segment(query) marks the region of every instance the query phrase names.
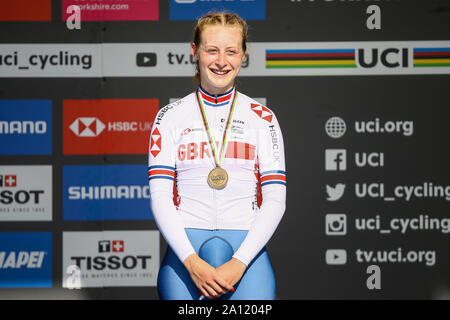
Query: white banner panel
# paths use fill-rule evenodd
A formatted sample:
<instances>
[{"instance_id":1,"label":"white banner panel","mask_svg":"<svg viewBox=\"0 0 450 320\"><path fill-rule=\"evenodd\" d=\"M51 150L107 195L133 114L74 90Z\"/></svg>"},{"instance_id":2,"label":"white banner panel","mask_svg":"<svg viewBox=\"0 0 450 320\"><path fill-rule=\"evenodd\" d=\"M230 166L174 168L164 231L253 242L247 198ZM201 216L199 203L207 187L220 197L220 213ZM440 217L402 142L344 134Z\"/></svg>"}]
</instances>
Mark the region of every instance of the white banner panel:
<instances>
[{"instance_id":1,"label":"white banner panel","mask_svg":"<svg viewBox=\"0 0 450 320\"><path fill-rule=\"evenodd\" d=\"M63 287L73 289L87 287L108 287L131 286L156 286L157 276L159 268L159 231L100 231L98 232L63 232Z\"/></svg>"},{"instance_id":2,"label":"white banner panel","mask_svg":"<svg viewBox=\"0 0 450 320\"><path fill-rule=\"evenodd\" d=\"M43 166L35 165L22 165L18 166L4 165L0 167L0 221L52 221L52 167L48 165Z\"/></svg>"},{"instance_id":3,"label":"white banner panel","mask_svg":"<svg viewBox=\"0 0 450 320\"><path fill-rule=\"evenodd\" d=\"M373 42L256 42L248 44L248 59L241 68L240 76L290 76L341 75L393 75L416 74L450 74L450 41L375 41ZM193 77L195 70L195 62L190 52L190 43L116 43L92 44L0 44L0 77Z\"/></svg>"}]
</instances>

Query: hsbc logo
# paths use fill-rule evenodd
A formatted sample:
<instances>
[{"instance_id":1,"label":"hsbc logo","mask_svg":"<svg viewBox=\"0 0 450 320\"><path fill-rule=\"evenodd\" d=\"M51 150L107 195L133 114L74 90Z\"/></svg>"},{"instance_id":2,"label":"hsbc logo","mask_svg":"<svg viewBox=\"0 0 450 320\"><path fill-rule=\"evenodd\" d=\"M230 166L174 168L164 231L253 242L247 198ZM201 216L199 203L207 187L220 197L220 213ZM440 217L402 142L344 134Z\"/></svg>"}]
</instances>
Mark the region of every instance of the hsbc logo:
<instances>
[{"instance_id":1,"label":"hsbc logo","mask_svg":"<svg viewBox=\"0 0 450 320\"><path fill-rule=\"evenodd\" d=\"M96 137L104 130L106 126L98 119L94 117L80 117L75 120L70 126L70 128L75 135L82 137Z\"/></svg>"},{"instance_id":2,"label":"hsbc logo","mask_svg":"<svg viewBox=\"0 0 450 320\"><path fill-rule=\"evenodd\" d=\"M63 154L148 154L148 149L149 137L153 122L159 107L159 99L100 99L98 100L63 100Z\"/></svg>"},{"instance_id":3,"label":"hsbc logo","mask_svg":"<svg viewBox=\"0 0 450 320\"><path fill-rule=\"evenodd\" d=\"M255 104L252 103L251 105L251 109L261 118L271 123L273 115L271 111L263 105Z\"/></svg>"},{"instance_id":4,"label":"hsbc logo","mask_svg":"<svg viewBox=\"0 0 450 320\"><path fill-rule=\"evenodd\" d=\"M152 123L150 122L141 122L139 123L135 121L130 122L126 121L108 122L106 126L102 121L97 118L93 117L82 117L77 119L68 127L79 137L98 137L107 127L107 131L114 132L127 132L146 131L150 130Z\"/></svg>"},{"instance_id":5,"label":"hsbc logo","mask_svg":"<svg viewBox=\"0 0 450 320\"><path fill-rule=\"evenodd\" d=\"M155 157L160 153L161 149L161 135L157 127L156 127L153 131L151 135L150 149L150 153Z\"/></svg>"}]
</instances>

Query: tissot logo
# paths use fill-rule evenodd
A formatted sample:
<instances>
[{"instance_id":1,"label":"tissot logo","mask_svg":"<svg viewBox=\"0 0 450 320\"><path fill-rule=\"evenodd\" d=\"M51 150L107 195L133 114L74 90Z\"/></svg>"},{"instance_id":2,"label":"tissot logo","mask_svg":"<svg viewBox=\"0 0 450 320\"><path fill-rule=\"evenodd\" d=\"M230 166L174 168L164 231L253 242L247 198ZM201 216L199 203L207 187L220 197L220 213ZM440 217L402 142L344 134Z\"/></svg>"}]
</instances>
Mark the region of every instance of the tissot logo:
<instances>
[{"instance_id":1,"label":"tissot logo","mask_svg":"<svg viewBox=\"0 0 450 320\"><path fill-rule=\"evenodd\" d=\"M72 265L79 269L79 287L143 286L155 286L159 263L159 231L103 231L101 232L63 232L63 270ZM63 273L63 287L70 287L71 283L70 274Z\"/></svg>"},{"instance_id":2,"label":"tissot logo","mask_svg":"<svg viewBox=\"0 0 450 320\"><path fill-rule=\"evenodd\" d=\"M38 221L51 220L52 213L51 196L51 166L0 166L0 221Z\"/></svg>"},{"instance_id":3,"label":"tissot logo","mask_svg":"<svg viewBox=\"0 0 450 320\"><path fill-rule=\"evenodd\" d=\"M156 66L157 62L157 58L156 53L147 52L145 53L137 53L136 58L136 62L137 66L142 67L152 67Z\"/></svg>"},{"instance_id":4,"label":"tissot logo","mask_svg":"<svg viewBox=\"0 0 450 320\"><path fill-rule=\"evenodd\" d=\"M125 244L124 245L124 240L111 240L113 241L107 240L103 240L98 242L98 251L99 253L112 252L124 252Z\"/></svg>"},{"instance_id":5,"label":"tissot logo","mask_svg":"<svg viewBox=\"0 0 450 320\"><path fill-rule=\"evenodd\" d=\"M105 125L98 119L94 117L82 117L76 119L70 126L70 128L77 136L82 137L96 137L105 129Z\"/></svg>"}]
</instances>

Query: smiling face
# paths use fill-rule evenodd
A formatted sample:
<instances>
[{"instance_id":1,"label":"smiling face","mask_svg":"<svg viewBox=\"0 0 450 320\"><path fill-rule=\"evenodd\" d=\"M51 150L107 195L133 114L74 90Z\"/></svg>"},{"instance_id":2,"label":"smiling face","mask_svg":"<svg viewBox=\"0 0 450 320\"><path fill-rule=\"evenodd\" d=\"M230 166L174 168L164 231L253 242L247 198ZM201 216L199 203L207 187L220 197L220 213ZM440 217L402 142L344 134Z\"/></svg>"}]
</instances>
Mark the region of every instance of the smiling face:
<instances>
[{"instance_id":1,"label":"smiling face","mask_svg":"<svg viewBox=\"0 0 450 320\"><path fill-rule=\"evenodd\" d=\"M191 49L192 54L198 61L200 76L200 82L203 89L212 94L221 94L226 92L232 88L236 77L239 72L241 65L245 58L245 53L243 47L243 38L241 30L235 26L213 25L209 25L202 31L200 44L197 46L192 42Z\"/></svg>"}]
</instances>

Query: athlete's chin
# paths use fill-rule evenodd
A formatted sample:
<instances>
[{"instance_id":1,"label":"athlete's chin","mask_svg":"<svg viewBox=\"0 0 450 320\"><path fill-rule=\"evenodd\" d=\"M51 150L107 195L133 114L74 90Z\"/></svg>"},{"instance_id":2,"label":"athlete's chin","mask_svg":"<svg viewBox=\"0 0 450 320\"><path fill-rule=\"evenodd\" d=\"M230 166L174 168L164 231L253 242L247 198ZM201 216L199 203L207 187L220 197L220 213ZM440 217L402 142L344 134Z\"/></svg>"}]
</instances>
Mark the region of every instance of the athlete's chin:
<instances>
[{"instance_id":1,"label":"athlete's chin","mask_svg":"<svg viewBox=\"0 0 450 320\"><path fill-rule=\"evenodd\" d=\"M215 88L217 92L218 91L222 91L227 90L233 86L234 82L234 78L231 78L227 79L210 79L209 83L210 87Z\"/></svg>"}]
</instances>

